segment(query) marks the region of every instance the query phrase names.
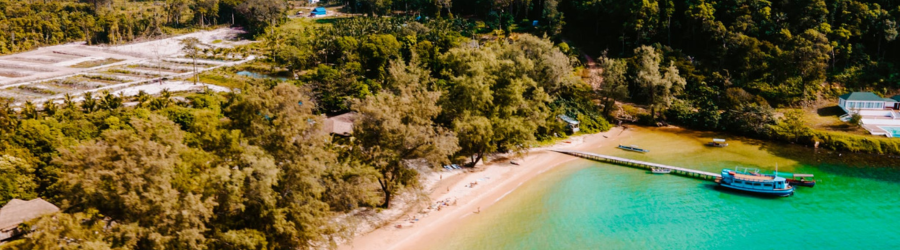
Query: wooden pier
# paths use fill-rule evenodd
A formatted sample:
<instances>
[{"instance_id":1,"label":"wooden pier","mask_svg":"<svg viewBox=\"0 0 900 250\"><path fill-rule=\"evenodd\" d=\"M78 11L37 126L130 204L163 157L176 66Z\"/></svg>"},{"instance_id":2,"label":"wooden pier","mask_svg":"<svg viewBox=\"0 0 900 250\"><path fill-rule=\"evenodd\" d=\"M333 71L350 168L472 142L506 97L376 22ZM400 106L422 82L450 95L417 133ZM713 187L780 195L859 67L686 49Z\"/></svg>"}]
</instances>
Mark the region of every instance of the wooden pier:
<instances>
[{"instance_id":1,"label":"wooden pier","mask_svg":"<svg viewBox=\"0 0 900 250\"><path fill-rule=\"evenodd\" d=\"M578 151L560 150L551 150L553 151L602 162L611 163L631 167L643 169L659 168L670 169L672 174L676 174L699 179L710 180L714 180L721 177L721 174L697 170L659 164L623 158Z\"/></svg>"}]
</instances>

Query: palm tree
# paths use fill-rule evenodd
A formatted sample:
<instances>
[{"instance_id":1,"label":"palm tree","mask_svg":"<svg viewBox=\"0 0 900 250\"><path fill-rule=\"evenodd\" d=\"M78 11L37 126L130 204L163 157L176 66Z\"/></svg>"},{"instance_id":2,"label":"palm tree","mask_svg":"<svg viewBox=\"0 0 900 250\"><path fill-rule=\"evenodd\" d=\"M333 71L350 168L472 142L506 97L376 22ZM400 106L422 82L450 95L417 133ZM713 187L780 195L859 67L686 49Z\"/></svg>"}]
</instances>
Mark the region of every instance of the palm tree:
<instances>
[{"instance_id":1,"label":"palm tree","mask_svg":"<svg viewBox=\"0 0 900 250\"><path fill-rule=\"evenodd\" d=\"M120 108L122 105L122 98L110 93L109 91L104 91L104 96L101 98L100 103L100 107L104 109L112 111L113 110Z\"/></svg>"},{"instance_id":2,"label":"palm tree","mask_svg":"<svg viewBox=\"0 0 900 250\"><path fill-rule=\"evenodd\" d=\"M56 104L56 103L51 100L47 100L43 105L43 109L46 114L50 116L52 116L56 114L59 108Z\"/></svg>"},{"instance_id":3,"label":"palm tree","mask_svg":"<svg viewBox=\"0 0 900 250\"><path fill-rule=\"evenodd\" d=\"M81 105L82 109L87 113L90 113L96 110L97 105L96 101L93 97L91 92L85 92L84 95L84 100Z\"/></svg>"},{"instance_id":4,"label":"palm tree","mask_svg":"<svg viewBox=\"0 0 900 250\"><path fill-rule=\"evenodd\" d=\"M68 108L73 108L75 107L75 103L72 96L68 93L66 93L64 97L64 103L67 109Z\"/></svg>"},{"instance_id":5,"label":"palm tree","mask_svg":"<svg viewBox=\"0 0 900 250\"><path fill-rule=\"evenodd\" d=\"M150 100L151 96L147 94L144 90L140 90L137 95L136 98L136 99L138 103L138 107L143 107L143 106L146 102Z\"/></svg>"},{"instance_id":6,"label":"palm tree","mask_svg":"<svg viewBox=\"0 0 900 250\"><path fill-rule=\"evenodd\" d=\"M35 105L30 101L26 101L24 105L24 107L22 113L27 119L38 119L39 117L39 113Z\"/></svg>"}]
</instances>

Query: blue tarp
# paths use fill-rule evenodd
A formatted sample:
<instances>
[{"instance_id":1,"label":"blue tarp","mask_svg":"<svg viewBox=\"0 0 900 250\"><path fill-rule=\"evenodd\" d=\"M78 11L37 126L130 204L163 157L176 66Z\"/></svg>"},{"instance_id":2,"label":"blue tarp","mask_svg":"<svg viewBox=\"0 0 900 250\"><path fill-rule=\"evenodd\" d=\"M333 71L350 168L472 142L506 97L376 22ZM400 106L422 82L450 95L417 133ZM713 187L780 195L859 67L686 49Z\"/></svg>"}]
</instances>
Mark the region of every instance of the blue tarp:
<instances>
[{"instance_id":1,"label":"blue tarp","mask_svg":"<svg viewBox=\"0 0 900 250\"><path fill-rule=\"evenodd\" d=\"M327 13L326 9L323 7L316 7L312 12L312 14L317 15L326 15Z\"/></svg>"}]
</instances>

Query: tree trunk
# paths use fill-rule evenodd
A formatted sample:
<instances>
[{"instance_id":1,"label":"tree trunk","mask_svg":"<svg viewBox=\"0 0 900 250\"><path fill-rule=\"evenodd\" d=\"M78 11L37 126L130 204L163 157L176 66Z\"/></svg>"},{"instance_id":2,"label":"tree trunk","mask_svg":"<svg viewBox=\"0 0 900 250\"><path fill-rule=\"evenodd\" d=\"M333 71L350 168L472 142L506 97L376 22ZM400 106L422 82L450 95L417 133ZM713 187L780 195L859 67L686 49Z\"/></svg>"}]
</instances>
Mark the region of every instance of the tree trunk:
<instances>
[{"instance_id":1,"label":"tree trunk","mask_svg":"<svg viewBox=\"0 0 900 250\"><path fill-rule=\"evenodd\" d=\"M610 99L607 95L607 97L604 97L604 101L603 102L604 106L603 111L603 115L608 118L609 118L609 110L611 105L610 104ZM614 99L613 102L614 104Z\"/></svg>"},{"instance_id":2,"label":"tree trunk","mask_svg":"<svg viewBox=\"0 0 900 250\"><path fill-rule=\"evenodd\" d=\"M193 58L193 72L195 76L194 83L195 86L197 84L199 80L199 76L196 67L196 55L194 55Z\"/></svg>"},{"instance_id":3,"label":"tree trunk","mask_svg":"<svg viewBox=\"0 0 900 250\"><path fill-rule=\"evenodd\" d=\"M384 187L382 189L384 193L385 197L384 203L381 206L381 207L386 208L390 208L390 203L392 198L392 194L393 192L388 189Z\"/></svg>"},{"instance_id":4,"label":"tree trunk","mask_svg":"<svg viewBox=\"0 0 900 250\"><path fill-rule=\"evenodd\" d=\"M477 163L482 160L484 156L484 151L477 153L475 158L472 164L473 169Z\"/></svg>"}]
</instances>

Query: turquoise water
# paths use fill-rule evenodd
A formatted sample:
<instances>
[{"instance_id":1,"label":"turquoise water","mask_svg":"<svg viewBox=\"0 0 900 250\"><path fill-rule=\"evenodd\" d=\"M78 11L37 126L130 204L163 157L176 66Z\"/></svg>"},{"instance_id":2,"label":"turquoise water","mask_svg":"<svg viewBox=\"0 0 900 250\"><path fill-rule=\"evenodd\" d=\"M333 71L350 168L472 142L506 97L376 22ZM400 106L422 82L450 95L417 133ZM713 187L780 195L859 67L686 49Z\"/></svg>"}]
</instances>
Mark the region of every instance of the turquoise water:
<instances>
[{"instance_id":1,"label":"turquoise water","mask_svg":"<svg viewBox=\"0 0 900 250\"><path fill-rule=\"evenodd\" d=\"M782 198L764 198L715 188L712 182L671 175L653 175L644 170L582 160L558 167L527 183L480 214L466 217L462 223L466 227L446 234L444 238L435 240L432 249L705 249L724 248L747 249L867 249L900 249L900 171L896 168L900 159L874 156L853 156L794 146L769 145L763 142L748 140L730 140L728 148L708 148L701 145L710 138L719 135L681 130L673 131L639 129L642 135L616 139L622 143L639 145L650 150L648 154L629 153L609 147L591 150L595 152L711 171L738 165L756 167L771 171L778 162L780 171L815 174L819 182L815 188L798 187L795 196Z\"/></svg>"},{"instance_id":2,"label":"turquoise water","mask_svg":"<svg viewBox=\"0 0 900 250\"><path fill-rule=\"evenodd\" d=\"M894 127L882 126L881 128L892 134L893 138L900 138L900 127Z\"/></svg>"}]
</instances>

